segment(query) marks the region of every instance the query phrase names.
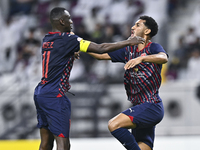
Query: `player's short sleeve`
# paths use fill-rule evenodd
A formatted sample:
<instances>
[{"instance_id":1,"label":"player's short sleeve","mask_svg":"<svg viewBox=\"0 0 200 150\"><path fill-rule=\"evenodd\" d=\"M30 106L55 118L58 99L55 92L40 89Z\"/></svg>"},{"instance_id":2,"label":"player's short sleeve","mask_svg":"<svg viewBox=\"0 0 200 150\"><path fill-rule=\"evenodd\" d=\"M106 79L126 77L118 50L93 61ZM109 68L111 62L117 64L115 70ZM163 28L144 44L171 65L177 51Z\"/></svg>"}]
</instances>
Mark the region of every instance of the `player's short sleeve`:
<instances>
[{"instance_id":1,"label":"player's short sleeve","mask_svg":"<svg viewBox=\"0 0 200 150\"><path fill-rule=\"evenodd\" d=\"M81 38L76 35L68 34L65 33L63 36L64 42L63 40L66 51L71 52L78 52L80 48L80 42Z\"/></svg>"},{"instance_id":2,"label":"player's short sleeve","mask_svg":"<svg viewBox=\"0 0 200 150\"><path fill-rule=\"evenodd\" d=\"M126 47L122 48L112 52L109 52L108 54L111 58L112 62L121 62L125 63L125 58L126 48L124 48Z\"/></svg>"},{"instance_id":3,"label":"player's short sleeve","mask_svg":"<svg viewBox=\"0 0 200 150\"><path fill-rule=\"evenodd\" d=\"M150 47L150 50L152 54L158 54L159 52L163 52L167 54L168 55L161 45L157 43L152 43Z\"/></svg>"},{"instance_id":4,"label":"player's short sleeve","mask_svg":"<svg viewBox=\"0 0 200 150\"><path fill-rule=\"evenodd\" d=\"M79 51L79 50L83 52L87 52L87 50L91 42L86 40L84 40L80 37L76 35L68 34L66 34L64 38L64 42L66 43L66 49L71 50L69 51L75 52Z\"/></svg>"}]
</instances>

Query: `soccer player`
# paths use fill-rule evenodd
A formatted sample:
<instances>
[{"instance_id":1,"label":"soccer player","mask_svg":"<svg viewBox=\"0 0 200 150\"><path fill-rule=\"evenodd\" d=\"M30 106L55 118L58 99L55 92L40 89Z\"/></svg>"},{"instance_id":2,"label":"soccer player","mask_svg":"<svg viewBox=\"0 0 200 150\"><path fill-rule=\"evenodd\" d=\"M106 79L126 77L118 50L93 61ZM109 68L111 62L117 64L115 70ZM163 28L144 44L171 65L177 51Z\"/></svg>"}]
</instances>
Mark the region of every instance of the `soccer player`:
<instances>
[{"instance_id":1,"label":"soccer player","mask_svg":"<svg viewBox=\"0 0 200 150\"><path fill-rule=\"evenodd\" d=\"M50 19L52 27L52 32L50 32L43 38L42 47L42 76L41 80L35 89L34 96L34 100L37 112L38 125L37 125L40 129L41 141L39 150L52 150L54 141L55 138L57 145L57 150L70 150L69 131L70 125L71 105L70 100L67 98L66 93L70 89L69 78L75 56L75 52L81 51L86 52L104 53L116 50L126 46L130 46L144 42L144 39L140 37L134 37L124 41L113 43L108 43L96 44L96 43L84 40L76 35L70 34L72 23L69 12L65 8L57 7L52 9L50 13Z\"/></svg>"},{"instance_id":2,"label":"soccer player","mask_svg":"<svg viewBox=\"0 0 200 150\"><path fill-rule=\"evenodd\" d=\"M126 149L131 150L149 150L153 149L153 145L155 134L155 126L163 119L164 111L162 101L159 95L159 90L161 83L161 73L162 65L168 61L168 57L165 51L162 46L156 43L151 42L151 38L157 34L158 29L158 25L152 17L146 16L141 16L139 19L131 29L131 37L139 36L144 38L145 42L137 45L124 47L116 51L103 54L99 54L89 53L93 57L100 60L112 60L112 62L120 62L125 63L124 70L125 68L124 80L124 84L128 99L132 104L133 106L124 111L113 118L108 122L108 127L112 135L121 142ZM132 129L132 134L130 133L128 129Z\"/></svg>"}]
</instances>

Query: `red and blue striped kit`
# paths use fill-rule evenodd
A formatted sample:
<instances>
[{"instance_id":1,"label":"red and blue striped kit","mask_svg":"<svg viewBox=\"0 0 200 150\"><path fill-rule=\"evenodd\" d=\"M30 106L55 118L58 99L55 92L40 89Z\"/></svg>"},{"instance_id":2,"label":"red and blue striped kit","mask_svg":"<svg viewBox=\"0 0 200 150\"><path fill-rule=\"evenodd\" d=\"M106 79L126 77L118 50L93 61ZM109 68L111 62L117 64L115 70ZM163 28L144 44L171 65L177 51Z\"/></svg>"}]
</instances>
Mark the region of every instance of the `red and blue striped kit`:
<instances>
[{"instance_id":1,"label":"red and blue striped kit","mask_svg":"<svg viewBox=\"0 0 200 150\"><path fill-rule=\"evenodd\" d=\"M161 72L162 66L163 65L146 62L142 62L134 67L125 71L124 76L124 84L128 98L128 99L133 105L137 105L145 102L156 103L161 101L161 100L158 94L158 91L161 84ZM132 59L142 56L150 55L155 54L162 52L166 53L162 46L156 43L154 43L150 42L146 47L139 51L137 45L133 46L128 46L126 47L110 53L109 54L113 62L121 62L125 63Z\"/></svg>"}]
</instances>

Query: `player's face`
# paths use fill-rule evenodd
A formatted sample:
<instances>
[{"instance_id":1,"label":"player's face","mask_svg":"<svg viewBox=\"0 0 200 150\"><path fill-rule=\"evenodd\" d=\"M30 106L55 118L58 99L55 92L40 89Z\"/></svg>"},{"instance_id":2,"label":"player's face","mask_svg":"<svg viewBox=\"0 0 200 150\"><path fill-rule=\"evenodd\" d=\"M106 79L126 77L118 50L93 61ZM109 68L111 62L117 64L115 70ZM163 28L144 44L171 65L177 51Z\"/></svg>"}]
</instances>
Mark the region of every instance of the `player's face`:
<instances>
[{"instance_id":1,"label":"player's face","mask_svg":"<svg viewBox=\"0 0 200 150\"><path fill-rule=\"evenodd\" d=\"M145 20L140 20L142 19L138 20L135 24L131 29L131 36L139 36L144 38L145 33L144 35L144 33L147 28L144 24L145 22Z\"/></svg>"},{"instance_id":2,"label":"player's face","mask_svg":"<svg viewBox=\"0 0 200 150\"><path fill-rule=\"evenodd\" d=\"M73 21L71 19L69 12L65 10L64 15L62 17L63 21L62 19L63 23L63 24L65 32L70 32L72 28Z\"/></svg>"}]
</instances>

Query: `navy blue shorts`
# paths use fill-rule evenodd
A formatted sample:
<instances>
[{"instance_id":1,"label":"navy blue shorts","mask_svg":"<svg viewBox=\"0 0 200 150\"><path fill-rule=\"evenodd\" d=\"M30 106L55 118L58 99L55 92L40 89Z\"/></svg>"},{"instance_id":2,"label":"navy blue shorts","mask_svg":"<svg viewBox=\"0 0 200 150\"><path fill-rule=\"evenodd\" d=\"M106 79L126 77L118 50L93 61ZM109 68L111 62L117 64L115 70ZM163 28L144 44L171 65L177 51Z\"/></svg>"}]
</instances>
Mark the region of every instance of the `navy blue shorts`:
<instances>
[{"instance_id":1,"label":"navy blue shorts","mask_svg":"<svg viewBox=\"0 0 200 150\"><path fill-rule=\"evenodd\" d=\"M71 103L67 97L66 96L60 97L46 97L34 95L34 99L36 107L37 113L37 118L38 122L37 127L40 128L44 128L48 129L55 135L61 137L69 137L69 132L71 120L70 121L71 111Z\"/></svg>"},{"instance_id":2,"label":"navy blue shorts","mask_svg":"<svg viewBox=\"0 0 200 150\"><path fill-rule=\"evenodd\" d=\"M162 119L164 115L164 110L162 102L156 103L151 103L145 102L145 103L138 105L132 107L122 112L123 113L127 115L131 120L132 122L136 124L136 128L134 129L132 129L132 133L134 136L137 142L143 142L152 148L153 148L153 144L155 135L155 125L159 123Z\"/></svg>"}]
</instances>

